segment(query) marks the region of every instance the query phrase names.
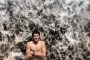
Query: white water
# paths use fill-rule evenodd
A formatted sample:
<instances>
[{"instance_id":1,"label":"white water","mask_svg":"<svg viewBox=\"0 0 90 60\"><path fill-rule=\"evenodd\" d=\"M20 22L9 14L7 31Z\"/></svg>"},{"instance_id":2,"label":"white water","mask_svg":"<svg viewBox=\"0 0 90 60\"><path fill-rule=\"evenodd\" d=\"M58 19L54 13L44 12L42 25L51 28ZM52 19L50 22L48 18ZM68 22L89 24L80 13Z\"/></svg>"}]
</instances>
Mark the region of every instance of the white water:
<instances>
[{"instance_id":1,"label":"white water","mask_svg":"<svg viewBox=\"0 0 90 60\"><path fill-rule=\"evenodd\" d=\"M82 43L81 47L82 46L85 45L85 40L86 36L88 37L89 32L90 34L90 26L89 28L90 22L90 0L0 0L0 30L1 34L0 39L0 49L1 47L0 54L0 59L3 60L7 60L5 59L12 60L21 59L25 60L25 55L20 53L23 53L18 49L22 49L25 48L26 43L25 42L27 37L31 36L32 29L33 30L36 26L40 30L42 39L46 42L47 50L47 55L46 60L65 60L72 60L76 59L78 55L81 56L81 57L78 57L82 60L86 59L85 58L81 58L84 56L80 55L84 52L88 53L87 52L82 50L90 48L88 47L80 48L80 46L78 46ZM64 52L65 50L67 54L62 57L63 55L59 52L62 52L62 48ZM73 52L76 54L72 54L73 58L73 59L68 58L71 53L69 52ZM79 50L79 47L82 51L78 51L82 53L80 54L77 54L79 53L74 51L75 49L78 50ZM73 47L74 50L72 51L69 51L68 47L70 46ZM4 30L3 24L4 22L6 26L6 30ZM18 35L16 32L17 30L19 33ZM14 58L17 56L19 56L19 58ZM22 45L17 45L20 43ZM23 58L21 57L22 55L24 56ZM9 46L13 46L12 48ZM51 51L49 50L52 49ZM66 57L65 59L63 58ZM88 45L87 43L86 45ZM48 47L49 45L49 49ZM17 52L15 52L16 50ZM17 53L18 51L19 53ZM16 27L17 26L19 27ZM4 38L5 37L7 38ZM60 39L61 38L63 39Z\"/></svg>"}]
</instances>

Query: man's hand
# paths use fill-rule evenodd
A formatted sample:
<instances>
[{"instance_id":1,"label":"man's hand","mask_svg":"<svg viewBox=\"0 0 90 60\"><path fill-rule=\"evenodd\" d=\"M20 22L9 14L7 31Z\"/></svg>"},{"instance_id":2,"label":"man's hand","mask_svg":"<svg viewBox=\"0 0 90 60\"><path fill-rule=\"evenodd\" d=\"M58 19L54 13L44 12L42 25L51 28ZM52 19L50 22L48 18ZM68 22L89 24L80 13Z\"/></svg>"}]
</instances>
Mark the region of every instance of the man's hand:
<instances>
[{"instance_id":1,"label":"man's hand","mask_svg":"<svg viewBox=\"0 0 90 60\"><path fill-rule=\"evenodd\" d=\"M33 51L30 51L31 55L33 55Z\"/></svg>"}]
</instances>

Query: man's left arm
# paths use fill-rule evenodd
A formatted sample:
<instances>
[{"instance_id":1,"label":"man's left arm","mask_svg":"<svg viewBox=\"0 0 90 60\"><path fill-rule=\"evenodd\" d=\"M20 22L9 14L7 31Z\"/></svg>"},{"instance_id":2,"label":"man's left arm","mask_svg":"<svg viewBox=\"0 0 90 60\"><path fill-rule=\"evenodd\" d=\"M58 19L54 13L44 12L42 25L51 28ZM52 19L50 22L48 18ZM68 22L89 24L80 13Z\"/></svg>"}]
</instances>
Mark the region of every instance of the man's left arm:
<instances>
[{"instance_id":1,"label":"man's left arm","mask_svg":"<svg viewBox=\"0 0 90 60\"><path fill-rule=\"evenodd\" d=\"M42 51L38 52L34 52L36 53L33 55L44 58L46 55L46 46L44 41L41 41L42 45Z\"/></svg>"}]
</instances>

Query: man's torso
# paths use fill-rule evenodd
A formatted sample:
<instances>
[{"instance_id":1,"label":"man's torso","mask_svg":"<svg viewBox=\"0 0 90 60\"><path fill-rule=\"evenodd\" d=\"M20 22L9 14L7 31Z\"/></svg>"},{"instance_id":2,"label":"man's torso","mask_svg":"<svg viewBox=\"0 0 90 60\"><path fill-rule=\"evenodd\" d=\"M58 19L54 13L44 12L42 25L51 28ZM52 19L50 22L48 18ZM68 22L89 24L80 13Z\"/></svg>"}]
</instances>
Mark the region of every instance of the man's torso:
<instances>
[{"instance_id":1,"label":"man's torso","mask_svg":"<svg viewBox=\"0 0 90 60\"><path fill-rule=\"evenodd\" d=\"M30 43L30 51L41 51L42 53L42 41L38 41L37 45L36 43L35 45L33 42L32 40ZM32 59L29 60L44 60L42 58L34 56Z\"/></svg>"},{"instance_id":2,"label":"man's torso","mask_svg":"<svg viewBox=\"0 0 90 60\"><path fill-rule=\"evenodd\" d=\"M30 49L32 51L40 51L42 47L41 44L42 41L38 41L37 45L36 43L35 45L31 40Z\"/></svg>"}]
</instances>

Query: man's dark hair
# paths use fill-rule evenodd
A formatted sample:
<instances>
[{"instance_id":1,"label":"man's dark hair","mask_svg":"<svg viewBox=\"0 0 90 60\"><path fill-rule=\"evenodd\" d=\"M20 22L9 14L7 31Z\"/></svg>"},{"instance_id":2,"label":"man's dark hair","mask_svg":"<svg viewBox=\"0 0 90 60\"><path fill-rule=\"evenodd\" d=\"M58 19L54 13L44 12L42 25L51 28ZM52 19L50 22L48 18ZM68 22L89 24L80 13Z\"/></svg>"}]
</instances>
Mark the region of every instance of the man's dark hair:
<instances>
[{"instance_id":1,"label":"man's dark hair","mask_svg":"<svg viewBox=\"0 0 90 60\"><path fill-rule=\"evenodd\" d=\"M33 38L34 34L39 34L40 37L40 32L36 29L32 32L32 36Z\"/></svg>"}]
</instances>

